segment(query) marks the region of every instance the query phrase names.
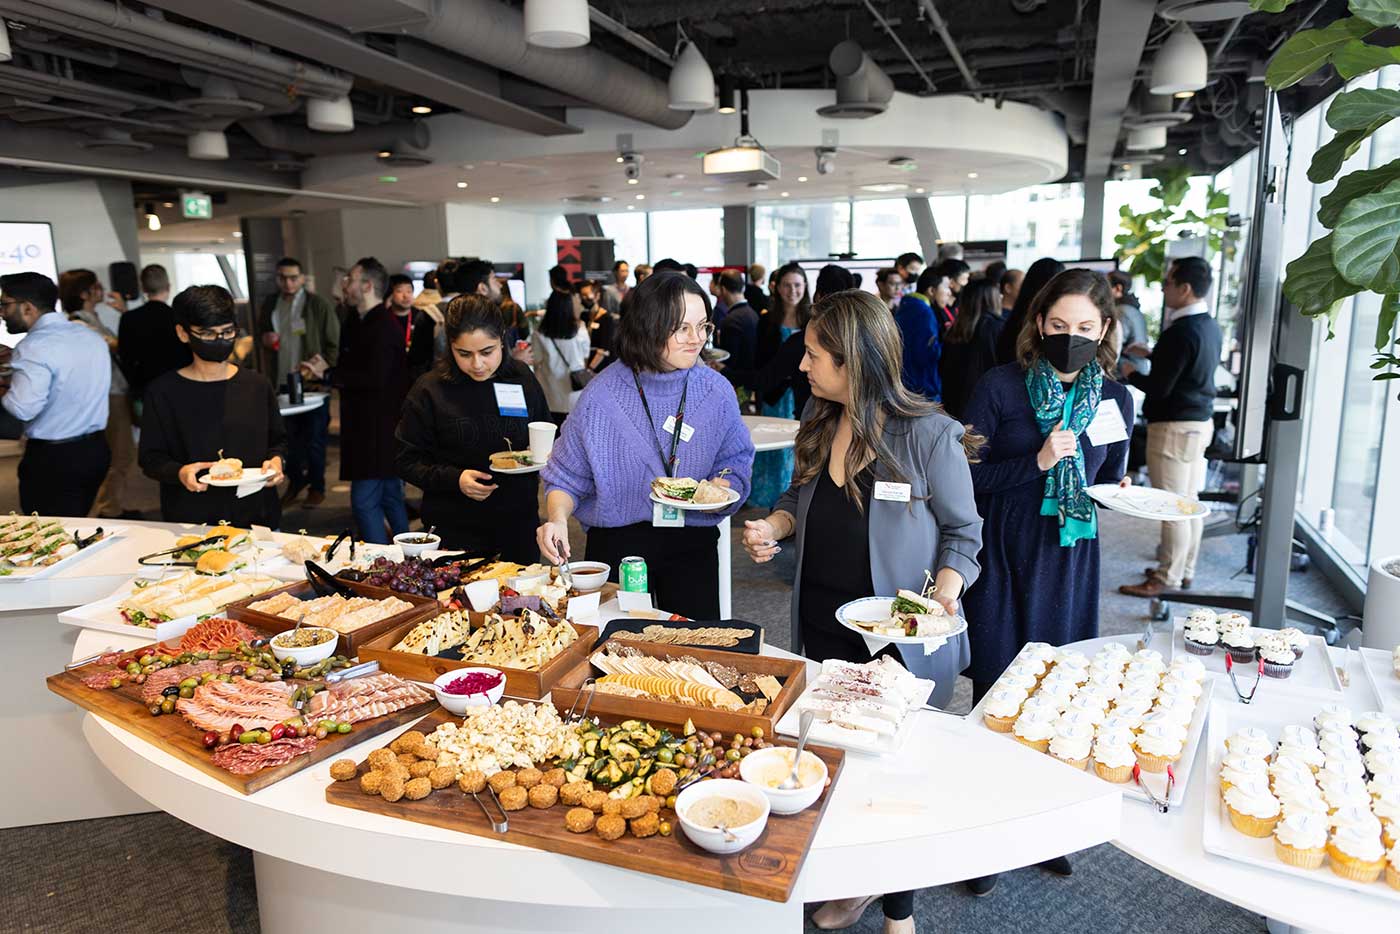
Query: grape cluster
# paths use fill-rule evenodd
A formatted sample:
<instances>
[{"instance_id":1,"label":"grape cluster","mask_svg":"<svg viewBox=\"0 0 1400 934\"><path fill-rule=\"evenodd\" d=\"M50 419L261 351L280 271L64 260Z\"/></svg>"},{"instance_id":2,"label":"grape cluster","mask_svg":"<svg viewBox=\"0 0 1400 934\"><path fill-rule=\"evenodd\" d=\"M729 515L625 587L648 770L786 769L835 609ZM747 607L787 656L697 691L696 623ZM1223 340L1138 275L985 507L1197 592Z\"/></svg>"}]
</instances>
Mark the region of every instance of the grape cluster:
<instances>
[{"instance_id":1,"label":"grape cluster","mask_svg":"<svg viewBox=\"0 0 1400 934\"><path fill-rule=\"evenodd\" d=\"M375 586L384 587L397 592L436 598L438 592L454 588L461 582L462 566L456 562L435 568L430 561L419 558L409 558L397 563L383 557L377 557L366 571L365 582Z\"/></svg>"}]
</instances>

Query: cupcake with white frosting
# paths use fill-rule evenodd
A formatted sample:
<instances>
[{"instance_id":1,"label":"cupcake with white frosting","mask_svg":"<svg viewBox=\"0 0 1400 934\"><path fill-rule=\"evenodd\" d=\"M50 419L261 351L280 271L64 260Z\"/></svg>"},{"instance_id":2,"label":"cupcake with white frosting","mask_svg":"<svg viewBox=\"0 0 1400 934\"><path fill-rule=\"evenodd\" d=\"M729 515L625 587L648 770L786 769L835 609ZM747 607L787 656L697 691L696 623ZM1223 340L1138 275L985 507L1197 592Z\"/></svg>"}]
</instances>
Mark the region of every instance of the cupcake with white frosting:
<instances>
[{"instance_id":1,"label":"cupcake with white frosting","mask_svg":"<svg viewBox=\"0 0 1400 934\"><path fill-rule=\"evenodd\" d=\"M1387 854L1387 861L1385 869L1385 877L1387 884L1396 890L1400 890L1400 842L1393 843ZM1400 674L1400 659L1397 659L1397 674ZM1396 653L1400 653L1399 648Z\"/></svg>"},{"instance_id":2,"label":"cupcake with white frosting","mask_svg":"<svg viewBox=\"0 0 1400 934\"><path fill-rule=\"evenodd\" d=\"M1386 855L1378 828L1370 824L1357 822L1346 824L1336 828L1331 834L1326 849L1332 871L1342 878L1363 883L1376 882L1386 865Z\"/></svg>"},{"instance_id":3,"label":"cupcake with white frosting","mask_svg":"<svg viewBox=\"0 0 1400 934\"><path fill-rule=\"evenodd\" d=\"M1187 652L1200 656L1209 656L1214 652L1220 641L1220 633L1211 613L1212 619L1205 621L1194 622L1190 619L1186 622L1183 634L1184 646Z\"/></svg>"},{"instance_id":4,"label":"cupcake with white frosting","mask_svg":"<svg viewBox=\"0 0 1400 934\"><path fill-rule=\"evenodd\" d=\"M1081 770L1085 768L1090 754L1094 733L1092 726L1087 723L1059 721L1056 726L1055 734L1049 745L1049 752L1052 756L1069 765Z\"/></svg>"},{"instance_id":5,"label":"cupcake with white frosting","mask_svg":"<svg viewBox=\"0 0 1400 934\"><path fill-rule=\"evenodd\" d=\"M1264 664L1264 676L1279 679L1286 679L1291 676L1297 657L1288 642L1277 634L1268 634L1258 640L1257 651Z\"/></svg>"},{"instance_id":6,"label":"cupcake with white frosting","mask_svg":"<svg viewBox=\"0 0 1400 934\"><path fill-rule=\"evenodd\" d=\"M1287 743L1281 742L1275 753L1275 758L1279 761L1296 760L1302 762L1310 772L1320 769L1325 762L1325 756L1315 744L1310 745L1301 743Z\"/></svg>"},{"instance_id":7,"label":"cupcake with white frosting","mask_svg":"<svg viewBox=\"0 0 1400 934\"><path fill-rule=\"evenodd\" d=\"M1374 749L1364 754L1363 761L1367 770L1374 776L1390 773L1400 774L1400 750L1382 749Z\"/></svg>"},{"instance_id":8,"label":"cupcake with white frosting","mask_svg":"<svg viewBox=\"0 0 1400 934\"><path fill-rule=\"evenodd\" d=\"M1264 760L1256 757L1233 754L1225 756L1221 763L1220 783L1222 796L1233 784L1268 782L1267 766Z\"/></svg>"},{"instance_id":9,"label":"cupcake with white frosting","mask_svg":"<svg viewBox=\"0 0 1400 934\"><path fill-rule=\"evenodd\" d=\"M1199 683L1203 681L1206 675L1205 665L1197 658L1184 655L1173 659L1166 671L1166 677L1178 677L1195 681Z\"/></svg>"},{"instance_id":10,"label":"cupcake with white frosting","mask_svg":"<svg viewBox=\"0 0 1400 934\"><path fill-rule=\"evenodd\" d=\"M1394 792L1387 792L1373 798L1371 805L1372 812L1381 823L1383 842L1388 847L1400 842L1400 793Z\"/></svg>"},{"instance_id":11,"label":"cupcake with white frosting","mask_svg":"<svg viewBox=\"0 0 1400 934\"><path fill-rule=\"evenodd\" d=\"M1005 733L1010 731L1020 713L1022 706L1028 697L1026 691L1019 688L1003 688L992 690L983 706L984 723L995 732Z\"/></svg>"},{"instance_id":12,"label":"cupcake with white frosting","mask_svg":"<svg viewBox=\"0 0 1400 934\"><path fill-rule=\"evenodd\" d=\"M1269 756L1273 751L1274 746L1267 733L1262 729L1255 727L1245 727L1230 735L1225 741L1225 746L1228 752L1255 756L1263 758Z\"/></svg>"},{"instance_id":13,"label":"cupcake with white frosting","mask_svg":"<svg viewBox=\"0 0 1400 934\"><path fill-rule=\"evenodd\" d=\"M1057 717L1049 711L1023 709L1014 723L1012 732L1014 737L1023 744L1040 752L1047 752L1051 740L1055 733L1055 722Z\"/></svg>"},{"instance_id":14,"label":"cupcake with white frosting","mask_svg":"<svg viewBox=\"0 0 1400 934\"><path fill-rule=\"evenodd\" d=\"M1246 627L1221 632L1221 643L1236 664L1246 664L1256 661L1256 649L1253 637Z\"/></svg>"},{"instance_id":15,"label":"cupcake with white frosting","mask_svg":"<svg viewBox=\"0 0 1400 934\"><path fill-rule=\"evenodd\" d=\"M1350 708L1339 704L1325 705L1314 717L1314 725L1320 733L1329 724L1350 727L1354 724L1354 715Z\"/></svg>"},{"instance_id":16,"label":"cupcake with white frosting","mask_svg":"<svg viewBox=\"0 0 1400 934\"><path fill-rule=\"evenodd\" d=\"M1276 855L1284 864L1306 869L1319 869L1325 859L1328 836L1328 824L1315 814L1297 813L1284 816L1274 829L1273 834Z\"/></svg>"},{"instance_id":17,"label":"cupcake with white frosting","mask_svg":"<svg viewBox=\"0 0 1400 934\"><path fill-rule=\"evenodd\" d=\"M1057 651L1053 646L1043 642L1028 642L1018 654L1018 658L1033 658L1047 664L1055 658Z\"/></svg>"},{"instance_id":18,"label":"cupcake with white frosting","mask_svg":"<svg viewBox=\"0 0 1400 934\"><path fill-rule=\"evenodd\" d=\"M1308 636L1296 627L1286 627L1278 630L1279 635L1283 637L1299 659L1303 656L1308 643Z\"/></svg>"},{"instance_id":19,"label":"cupcake with white frosting","mask_svg":"<svg viewBox=\"0 0 1400 934\"><path fill-rule=\"evenodd\" d=\"M1125 731L1114 731L1099 734L1095 740L1092 754L1095 772L1100 778L1113 783L1125 783L1131 780L1133 766L1136 762L1136 756L1132 747L1132 734Z\"/></svg>"},{"instance_id":20,"label":"cupcake with white frosting","mask_svg":"<svg viewBox=\"0 0 1400 934\"><path fill-rule=\"evenodd\" d=\"M1248 630L1251 626L1248 617L1235 612L1228 612L1217 615L1217 627L1222 634L1228 631Z\"/></svg>"},{"instance_id":21,"label":"cupcake with white frosting","mask_svg":"<svg viewBox=\"0 0 1400 934\"><path fill-rule=\"evenodd\" d=\"M1186 729L1169 724L1157 723L1150 725L1144 723L1134 740L1134 750L1139 766L1145 771L1157 773L1165 772L1169 766L1179 760L1183 750L1186 736Z\"/></svg>"},{"instance_id":22,"label":"cupcake with white frosting","mask_svg":"<svg viewBox=\"0 0 1400 934\"><path fill-rule=\"evenodd\" d=\"M1317 737L1315 732L1308 727L1295 724L1290 724L1283 727L1280 738L1280 745L1301 746L1310 746L1316 749L1317 743Z\"/></svg>"},{"instance_id":23,"label":"cupcake with white frosting","mask_svg":"<svg viewBox=\"0 0 1400 934\"><path fill-rule=\"evenodd\" d=\"M1363 754L1378 749L1400 750L1400 731L1393 729L1376 729L1369 732L1363 732L1360 737L1359 745Z\"/></svg>"},{"instance_id":24,"label":"cupcake with white frosting","mask_svg":"<svg viewBox=\"0 0 1400 934\"><path fill-rule=\"evenodd\" d=\"M1267 838L1272 834L1281 817L1281 804L1262 783L1233 785L1224 798L1231 825L1238 831L1252 837Z\"/></svg>"},{"instance_id":25,"label":"cupcake with white frosting","mask_svg":"<svg viewBox=\"0 0 1400 934\"><path fill-rule=\"evenodd\" d=\"M1194 624L1216 626L1218 615L1214 610L1207 607L1196 607L1189 611L1186 618L1186 625L1189 626Z\"/></svg>"}]
</instances>

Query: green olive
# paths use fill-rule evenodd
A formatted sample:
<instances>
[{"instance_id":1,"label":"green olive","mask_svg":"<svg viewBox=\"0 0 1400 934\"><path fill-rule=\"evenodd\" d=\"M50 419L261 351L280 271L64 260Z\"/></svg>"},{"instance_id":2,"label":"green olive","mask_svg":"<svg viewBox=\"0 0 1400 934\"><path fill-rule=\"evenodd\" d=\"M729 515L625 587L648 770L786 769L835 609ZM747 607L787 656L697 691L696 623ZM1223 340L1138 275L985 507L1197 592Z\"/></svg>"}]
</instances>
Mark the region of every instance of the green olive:
<instances>
[{"instance_id":1,"label":"green olive","mask_svg":"<svg viewBox=\"0 0 1400 934\"><path fill-rule=\"evenodd\" d=\"M258 731L246 730L239 735L238 742L241 744L251 744L257 741Z\"/></svg>"},{"instance_id":2,"label":"green olive","mask_svg":"<svg viewBox=\"0 0 1400 934\"><path fill-rule=\"evenodd\" d=\"M179 696L182 698L193 698L196 689L192 686L182 686L179 690Z\"/></svg>"},{"instance_id":3,"label":"green olive","mask_svg":"<svg viewBox=\"0 0 1400 934\"><path fill-rule=\"evenodd\" d=\"M174 698L167 697L162 701L160 706L162 713L168 714L175 712L175 702Z\"/></svg>"},{"instance_id":4,"label":"green olive","mask_svg":"<svg viewBox=\"0 0 1400 934\"><path fill-rule=\"evenodd\" d=\"M153 656L149 654L145 654L140 657L139 662L143 666L148 666L155 660Z\"/></svg>"},{"instance_id":5,"label":"green olive","mask_svg":"<svg viewBox=\"0 0 1400 934\"><path fill-rule=\"evenodd\" d=\"M135 662L130 662L125 669L128 674L135 675L141 673L141 666Z\"/></svg>"},{"instance_id":6,"label":"green olive","mask_svg":"<svg viewBox=\"0 0 1400 934\"><path fill-rule=\"evenodd\" d=\"M148 709L152 716L159 716L162 712L162 708L161 704L152 704Z\"/></svg>"},{"instance_id":7,"label":"green olive","mask_svg":"<svg viewBox=\"0 0 1400 934\"><path fill-rule=\"evenodd\" d=\"M198 680L192 677L190 678L186 678L179 682L178 687L194 687L198 685Z\"/></svg>"},{"instance_id":8,"label":"green olive","mask_svg":"<svg viewBox=\"0 0 1400 934\"><path fill-rule=\"evenodd\" d=\"M114 689L121 688L123 681L119 678L115 677L110 680L109 685L110 688Z\"/></svg>"},{"instance_id":9,"label":"green olive","mask_svg":"<svg viewBox=\"0 0 1400 934\"><path fill-rule=\"evenodd\" d=\"M348 722L342 722L337 725L337 732L343 734L349 734L352 730L352 724Z\"/></svg>"}]
</instances>

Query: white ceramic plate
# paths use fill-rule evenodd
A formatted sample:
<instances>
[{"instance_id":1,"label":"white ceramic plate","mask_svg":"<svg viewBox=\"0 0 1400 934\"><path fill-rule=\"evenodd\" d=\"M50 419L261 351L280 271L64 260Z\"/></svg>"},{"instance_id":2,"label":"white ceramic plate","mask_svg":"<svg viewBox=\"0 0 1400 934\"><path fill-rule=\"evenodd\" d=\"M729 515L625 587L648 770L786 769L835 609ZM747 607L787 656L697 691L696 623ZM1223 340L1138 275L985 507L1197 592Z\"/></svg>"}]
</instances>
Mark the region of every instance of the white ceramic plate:
<instances>
[{"instance_id":1,"label":"white ceramic plate","mask_svg":"<svg viewBox=\"0 0 1400 934\"><path fill-rule=\"evenodd\" d=\"M1359 648L1359 653L1363 670L1371 688L1377 699L1383 712L1393 717L1400 717L1400 675L1395 674L1391 653L1381 649ZM1350 653L1346 656L1350 662Z\"/></svg>"},{"instance_id":2,"label":"white ceramic plate","mask_svg":"<svg viewBox=\"0 0 1400 934\"><path fill-rule=\"evenodd\" d=\"M236 479L213 479L207 472L197 478L197 482L206 484L212 487L224 488L241 486L246 484L265 483L276 474L270 471L244 469L240 477Z\"/></svg>"},{"instance_id":3,"label":"white ceramic plate","mask_svg":"<svg viewBox=\"0 0 1400 934\"><path fill-rule=\"evenodd\" d=\"M507 469L503 468L488 467L487 472L494 474L512 475L536 473L542 471L544 464L534 464L527 466Z\"/></svg>"},{"instance_id":4,"label":"white ceramic plate","mask_svg":"<svg viewBox=\"0 0 1400 934\"><path fill-rule=\"evenodd\" d=\"M673 506L682 511L694 511L705 512L721 510L731 506L739 500L738 490L728 489L726 500L718 503L696 504L692 502L665 497L653 492L650 497L651 501L664 505Z\"/></svg>"},{"instance_id":5,"label":"white ceramic plate","mask_svg":"<svg viewBox=\"0 0 1400 934\"><path fill-rule=\"evenodd\" d=\"M1190 519L1204 518L1209 515L1209 510L1197 500L1168 491L1138 486L1120 487L1116 484L1097 484L1086 488L1086 492L1101 505L1129 516L1156 521L1178 521Z\"/></svg>"},{"instance_id":6,"label":"white ceramic plate","mask_svg":"<svg viewBox=\"0 0 1400 934\"><path fill-rule=\"evenodd\" d=\"M949 632L931 636L899 636L882 634L859 626L858 621L877 621L889 618L894 598L874 596L855 600L841 606L836 611L836 619L845 627L864 636L896 644L922 645L936 639L950 639L968 630L965 618L956 618L956 624Z\"/></svg>"},{"instance_id":7,"label":"white ceramic plate","mask_svg":"<svg viewBox=\"0 0 1400 934\"><path fill-rule=\"evenodd\" d=\"M34 567L13 567L8 574L0 575L0 583L19 583L46 578L70 567L87 556L108 546L125 531L123 527L109 525L104 523L100 526L104 531L104 538L50 565ZM97 520L92 520L92 524L80 526L64 525L65 531L72 535L76 534L80 537L93 534L98 527Z\"/></svg>"},{"instance_id":8,"label":"white ceramic plate","mask_svg":"<svg viewBox=\"0 0 1400 934\"><path fill-rule=\"evenodd\" d=\"M1209 748L1205 774L1206 781L1202 844L1205 851L1229 859L1303 879L1387 899L1400 904L1400 891L1389 886L1382 878L1373 884L1359 883L1338 877L1326 864L1314 871L1286 865L1275 856L1272 838L1254 838L1239 832L1230 824L1228 813L1219 793L1219 774L1226 737L1245 727L1259 727L1276 742L1286 724L1309 724L1321 706L1317 701L1298 698L1277 698L1269 705L1242 705L1223 695L1212 706L1207 742ZM1296 897L1305 898L1313 894L1299 891Z\"/></svg>"}]
</instances>

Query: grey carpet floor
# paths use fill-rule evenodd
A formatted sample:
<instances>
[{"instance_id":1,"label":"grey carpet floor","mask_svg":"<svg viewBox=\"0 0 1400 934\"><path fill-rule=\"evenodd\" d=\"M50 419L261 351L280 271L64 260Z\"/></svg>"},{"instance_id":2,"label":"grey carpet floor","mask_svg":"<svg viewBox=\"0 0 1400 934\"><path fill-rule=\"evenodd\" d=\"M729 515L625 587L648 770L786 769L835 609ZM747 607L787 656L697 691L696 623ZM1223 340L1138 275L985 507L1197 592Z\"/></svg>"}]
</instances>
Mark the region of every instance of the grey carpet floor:
<instances>
[{"instance_id":1,"label":"grey carpet floor","mask_svg":"<svg viewBox=\"0 0 1400 934\"><path fill-rule=\"evenodd\" d=\"M0 901L0 930L62 933L255 932L259 930L251 853L162 814L0 830L0 862L8 871ZM957 884L923 891L917 895L915 915L920 932L1155 932L1229 934L1264 931L1262 918L1184 885L1105 845L1074 855L1075 875L1063 879L1033 867L1006 874L992 895L978 900ZM1103 634L1137 634L1147 621L1148 602L1118 595L1116 585L1139 580L1155 549L1155 526L1106 513L1101 521L1103 542L1101 616ZM762 625L771 644L787 647L790 591L794 568L790 548L768 565L753 566L738 544L742 519L762 516L748 510L735 519L734 616ZM1245 535L1206 538L1195 584L1196 591L1247 593L1253 581L1244 575ZM332 487L324 506L288 511L283 528L331 532L349 524L348 490ZM1288 595L1327 612L1345 612L1340 600L1319 573L1294 574ZM129 487L127 505L156 517L155 485L138 476ZM12 459L0 462L0 514L18 507ZM850 930L864 934L882 930L878 903ZM953 709L970 707L970 683L960 678ZM334 447L328 476L335 477Z\"/></svg>"}]
</instances>

